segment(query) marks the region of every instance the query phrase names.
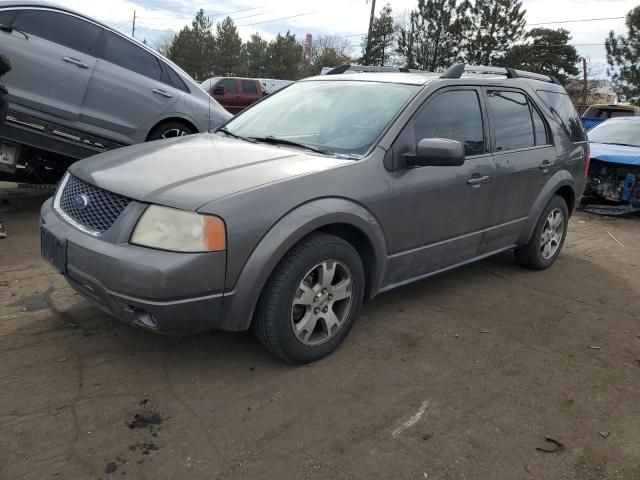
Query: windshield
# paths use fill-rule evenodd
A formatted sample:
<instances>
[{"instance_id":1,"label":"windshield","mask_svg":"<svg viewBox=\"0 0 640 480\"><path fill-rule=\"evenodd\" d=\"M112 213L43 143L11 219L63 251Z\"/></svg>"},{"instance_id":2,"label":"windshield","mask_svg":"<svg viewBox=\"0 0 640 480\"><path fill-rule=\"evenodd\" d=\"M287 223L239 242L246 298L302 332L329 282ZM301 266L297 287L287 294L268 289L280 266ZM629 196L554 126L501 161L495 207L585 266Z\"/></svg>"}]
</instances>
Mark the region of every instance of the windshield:
<instances>
[{"instance_id":1,"label":"windshield","mask_svg":"<svg viewBox=\"0 0 640 480\"><path fill-rule=\"evenodd\" d=\"M392 119L420 87L415 85L353 81L305 81L294 84L261 102L228 123L225 127L231 134L247 138L268 138L283 139L317 148L332 153L361 155L365 153Z\"/></svg>"},{"instance_id":2,"label":"windshield","mask_svg":"<svg viewBox=\"0 0 640 480\"><path fill-rule=\"evenodd\" d=\"M628 145L640 147L640 121L613 121L609 120L595 127L588 132L589 141L597 143L614 144Z\"/></svg>"}]
</instances>

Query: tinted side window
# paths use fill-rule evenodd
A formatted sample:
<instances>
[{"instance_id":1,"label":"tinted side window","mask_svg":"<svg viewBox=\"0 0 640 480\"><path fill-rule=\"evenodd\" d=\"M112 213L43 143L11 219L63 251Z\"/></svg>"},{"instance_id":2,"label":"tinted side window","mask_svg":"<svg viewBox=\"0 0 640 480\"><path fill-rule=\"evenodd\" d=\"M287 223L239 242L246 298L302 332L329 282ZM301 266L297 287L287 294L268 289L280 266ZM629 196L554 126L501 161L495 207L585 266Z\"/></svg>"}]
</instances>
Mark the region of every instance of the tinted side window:
<instances>
[{"instance_id":1,"label":"tinted side window","mask_svg":"<svg viewBox=\"0 0 640 480\"><path fill-rule=\"evenodd\" d=\"M188 88L184 82L180 77L169 65L165 64L165 69L167 70L171 83L174 87L178 89L186 92L190 92L189 88Z\"/></svg>"},{"instance_id":2,"label":"tinted side window","mask_svg":"<svg viewBox=\"0 0 640 480\"><path fill-rule=\"evenodd\" d=\"M236 93L237 91L236 83L235 79L230 78L226 78L219 81L217 85L222 85L225 89L225 94L228 93Z\"/></svg>"},{"instance_id":3,"label":"tinted side window","mask_svg":"<svg viewBox=\"0 0 640 480\"><path fill-rule=\"evenodd\" d=\"M258 92L257 89L255 82L248 80L241 80L241 86L244 93L257 95Z\"/></svg>"},{"instance_id":4,"label":"tinted side window","mask_svg":"<svg viewBox=\"0 0 640 480\"><path fill-rule=\"evenodd\" d=\"M545 145L549 143L546 130L545 124L539 112L531 105L531 111L533 119L533 123L535 136L535 145L538 146Z\"/></svg>"},{"instance_id":5,"label":"tinted side window","mask_svg":"<svg viewBox=\"0 0 640 480\"><path fill-rule=\"evenodd\" d=\"M446 138L459 141L464 145L467 156L485 153L482 115L478 96L476 92L471 90L460 90L458 91L450 91L440 94L428 103L417 115L414 119L415 140L417 144L422 138Z\"/></svg>"},{"instance_id":6,"label":"tinted side window","mask_svg":"<svg viewBox=\"0 0 640 480\"><path fill-rule=\"evenodd\" d=\"M16 17L19 11L15 10L1 10L0 13L0 24L11 26Z\"/></svg>"},{"instance_id":7,"label":"tinted side window","mask_svg":"<svg viewBox=\"0 0 640 480\"><path fill-rule=\"evenodd\" d=\"M611 110L610 113L610 118L634 116L634 112L627 110Z\"/></svg>"},{"instance_id":8,"label":"tinted side window","mask_svg":"<svg viewBox=\"0 0 640 480\"><path fill-rule=\"evenodd\" d=\"M89 22L73 16L57 12L38 10L22 10L14 22L14 27L50 41L84 53L90 53L102 30L101 28Z\"/></svg>"},{"instance_id":9,"label":"tinted side window","mask_svg":"<svg viewBox=\"0 0 640 480\"><path fill-rule=\"evenodd\" d=\"M488 98L489 110L492 117L495 132L496 152L532 147L535 145L535 140L532 120L527 99L524 94L506 91L488 91Z\"/></svg>"},{"instance_id":10,"label":"tinted side window","mask_svg":"<svg viewBox=\"0 0 640 480\"><path fill-rule=\"evenodd\" d=\"M544 90L538 90L537 93L543 101L549 108L555 117L560 121L571 141L576 142L586 141L586 134L579 117L568 95L563 93L555 92Z\"/></svg>"},{"instance_id":11,"label":"tinted side window","mask_svg":"<svg viewBox=\"0 0 640 480\"><path fill-rule=\"evenodd\" d=\"M110 32L106 31L100 41L100 46L98 50L98 56L103 59L124 68L156 80L160 80L162 73L161 68L156 57L124 38Z\"/></svg>"}]
</instances>

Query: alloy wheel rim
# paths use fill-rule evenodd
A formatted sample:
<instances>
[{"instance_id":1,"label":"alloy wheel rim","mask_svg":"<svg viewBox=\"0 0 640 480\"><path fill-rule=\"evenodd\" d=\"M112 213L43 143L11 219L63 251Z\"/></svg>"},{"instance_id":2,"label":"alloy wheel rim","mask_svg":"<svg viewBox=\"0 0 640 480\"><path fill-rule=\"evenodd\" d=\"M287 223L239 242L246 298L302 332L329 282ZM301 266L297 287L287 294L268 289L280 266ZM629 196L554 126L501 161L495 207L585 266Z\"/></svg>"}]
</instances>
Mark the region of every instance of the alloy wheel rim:
<instances>
[{"instance_id":1,"label":"alloy wheel rim","mask_svg":"<svg viewBox=\"0 0 640 480\"><path fill-rule=\"evenodd\" d=\"M554 256L560 247L564 232L565 227L564 222L564 216L562 210L558 208L554 208L549 214L546 220L541 233L540 251L543 259L548 260Z\"/></svg>"},{"instance_id":2,"label":"alloy wheel rim","mask_svg":"<svg viewBox=\"0 0 640 480\"><path fill-rule=\"evenodd\" d=\"M178 137L190 135L184 130L179 128L173 128L175 129L170 129L165 131L161 136L161 138L165 139Z\"/></svg>"},{"instance_id":3,"label":"alloy wheel rim","mask_svg":"<svg viewBox=\"0 0 640 480\"><path fill-rule=\"evenodd\" d=\"M320 345L336 335L344 324L351 310L353 295L353 278L351 272L345 264L336 260L326 260L319 263L309 270L300 283L294 297L291 312L291 323L295 336L301 343L311 346Z\"/></svg>"}]
</instances>

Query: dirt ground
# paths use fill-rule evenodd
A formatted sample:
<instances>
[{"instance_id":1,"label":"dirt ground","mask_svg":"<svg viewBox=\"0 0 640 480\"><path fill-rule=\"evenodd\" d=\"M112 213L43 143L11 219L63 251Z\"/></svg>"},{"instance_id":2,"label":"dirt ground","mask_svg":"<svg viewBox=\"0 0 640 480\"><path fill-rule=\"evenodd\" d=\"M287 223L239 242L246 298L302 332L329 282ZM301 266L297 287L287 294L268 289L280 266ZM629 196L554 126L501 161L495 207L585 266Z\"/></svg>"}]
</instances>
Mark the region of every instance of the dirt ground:
<instances>
[{"instance_id":1,"label":"dirt ground","mask_svg":"<svg viewBox=\"0 0 640 480\"><path fill-rule=\"evenodd\" d=\"M218 333L182 338L160 337L126 325L103 314L73 293L62 278L39 258L38 211L43 196L16 198L13 211L1 213L11 237L0 242L0 479L308 479L640 479L640 219L574 215L563 254L552 269L535 273L518 268L508 253L386 294L369 303L344 345L331 357L310 366L293 367L266 353L250 335ZM544 440L548 435L563 445L553 452L557 446Z\"/></svg>"}]
</instances>

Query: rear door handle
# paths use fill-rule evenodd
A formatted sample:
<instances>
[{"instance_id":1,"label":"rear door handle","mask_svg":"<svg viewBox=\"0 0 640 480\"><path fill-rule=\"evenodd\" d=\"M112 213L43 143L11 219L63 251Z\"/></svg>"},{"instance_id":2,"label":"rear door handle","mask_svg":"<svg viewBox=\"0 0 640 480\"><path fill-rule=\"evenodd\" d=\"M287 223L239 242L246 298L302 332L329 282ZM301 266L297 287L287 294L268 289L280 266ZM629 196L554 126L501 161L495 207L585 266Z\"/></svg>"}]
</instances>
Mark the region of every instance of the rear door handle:
<instances>
[{"instance_id":1,"label":"rear door handle","mask_svg":"<svg viewBox=\"0 0 640 480\"><path fill-rule=\"evenodd\" d=\"M84 69L88 69L89 65L76 58L66 56L61 58L66 62L71 63L79 67Z\"/></svg>"},{"instance_id":2,"label":"rear door handle","mask_svg":"<svg viewBox=\"0 0 640 480\"><path fill-rule=\"evenodd\" d=\"M164 90L156 88L157 89L153 89L152 92L158 95L162 96L166 98L171 98L174 96Z\"/></svg>"},{"instance_id":3,"label":"rear door handle","mask_svg":"<svg viewBox=\"0 0 640 480\"><path fill-rule=\"evenodd\" d=\"M490 176L475 176L467 180L467 184L474 186L480 185L481 184L486 183L490 180Z\"/></svg>"},{"instance_id":4,"label":"rear door handle","mask_svg":"<svg viewBox=\"0 0 640 480\"><path fill-rule=\"evenodd\" d=\"M544 171L544 170L548 170L550 168L554 166L555 162L551 162L547 160L544 160L539 166L540 169Z\"/></svg>"}]
</instances>

